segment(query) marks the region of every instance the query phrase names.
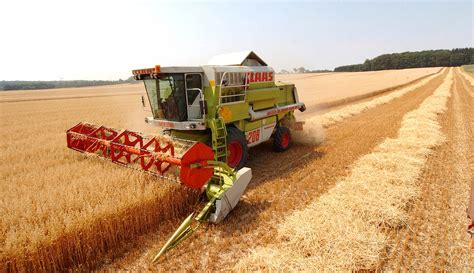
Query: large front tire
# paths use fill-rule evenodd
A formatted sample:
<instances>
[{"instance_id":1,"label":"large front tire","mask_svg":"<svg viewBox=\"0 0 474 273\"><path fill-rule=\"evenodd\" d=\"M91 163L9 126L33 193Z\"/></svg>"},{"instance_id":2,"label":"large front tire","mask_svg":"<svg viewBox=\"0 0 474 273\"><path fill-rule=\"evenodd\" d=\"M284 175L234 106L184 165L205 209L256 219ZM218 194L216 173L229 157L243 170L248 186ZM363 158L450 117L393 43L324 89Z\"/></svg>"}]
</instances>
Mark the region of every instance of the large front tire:
<instances>
[{"instance_id":1,"label":"large front tire","mask_svg":"<svg viewBox=\"0 0 474 273\"><path fill-rule=\"evenodd\" d=\"M283 152L287 150L290 146L291 136L290 131L287 127L279 126L278 126L275 131L275 132L273 136L273 149L277 152Z\"/></svg>"},{"instance_id":2,"label":"large front tire","mask_svg":"<svg viewBox=\"0 0 474 273\"><path fill-rule=\"evenodd\" d=\"M227 160L227 164L231 167L237 170L241 169L245 164L247 160L248 154L248 150L247 141L243 132L238 129L234 127L227 127L227 152L228 156Z\"/></svg>"}]
</instances>

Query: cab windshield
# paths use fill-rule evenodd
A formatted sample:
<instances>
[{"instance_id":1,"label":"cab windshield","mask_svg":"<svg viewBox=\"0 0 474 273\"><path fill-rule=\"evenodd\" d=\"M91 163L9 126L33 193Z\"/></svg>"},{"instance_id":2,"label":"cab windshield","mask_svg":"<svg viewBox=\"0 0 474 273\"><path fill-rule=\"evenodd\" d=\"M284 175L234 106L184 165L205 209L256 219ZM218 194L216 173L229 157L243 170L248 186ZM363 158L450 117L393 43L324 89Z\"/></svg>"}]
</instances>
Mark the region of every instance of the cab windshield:
<instances>
[{"instance_id":1,"label":"cab windshield","mask_svg":"<svg viewBox=\"0 0 474 273\"><path fill-rule=\"evenodd\" d=\"M187 119L184 74L160 74L159 79L150 79L144 80L147 94L153 115L154 118L159 119L164 119L174 121L183 121Z\"/></svg>"}]
</instances>

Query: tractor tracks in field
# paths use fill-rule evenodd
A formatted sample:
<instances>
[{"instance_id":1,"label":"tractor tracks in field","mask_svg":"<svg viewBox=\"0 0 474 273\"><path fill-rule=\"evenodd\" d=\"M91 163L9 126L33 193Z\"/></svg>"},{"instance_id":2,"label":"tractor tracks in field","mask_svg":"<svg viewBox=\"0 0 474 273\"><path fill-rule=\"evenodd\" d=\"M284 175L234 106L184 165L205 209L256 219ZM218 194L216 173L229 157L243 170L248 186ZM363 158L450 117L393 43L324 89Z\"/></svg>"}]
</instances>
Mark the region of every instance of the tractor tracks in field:
<instances>
[{"instance_id":1,"label":"tractor tracks in field","mask_svg":"<svg viewBox=\"0 0 474 273\"><path fill-rule=\"evenodd\" d=\"M270 144L264 144L251 150L249 165L253 172L253 179L239 204L220 225L206 225L180 246L167 254L160 264L160 270L217 270L230 269L240 257L256 246L263 246L274 243L277 225L293 211L301 209L332 187L339 178L348 175L352 163L360 157L368 153L387 137L395 137L405 114L417 108L443 81L447 73L447 70L426 84L392 101L346 119L326 130L326 143L315 147L295 145L287 152L279 154L272 152ZM164 227L161 232L144 236L141 247L105 268L115 270L120 269L143 270L155 269L149 262L173 230Z\"/></svg>"},{"instance_id":2,"label":"tractor tracks in field","mask_svg":"<svg viewBox=\"0 0 474 273\"><path fill-rule=\"evenodd\" d=\"M409 219L406 228L395 231L391 234L395 241L387 261L384 266L384 270L391 271L417 271L421 270L438 271L471 271L474 267L474 252L469 249L470 240L466 230L468 222L466 218L466 210L468 202L471 182L474 178L474 114L474 103L472 99L472 88L457 70L452 91L453 95L448 102L448 112L440 117L443 132L447 137L447 141L439 147L435 148L435 152L429 157L419 181L421 190L420 196L411 206Z\"/></svg>"}]
</instances>

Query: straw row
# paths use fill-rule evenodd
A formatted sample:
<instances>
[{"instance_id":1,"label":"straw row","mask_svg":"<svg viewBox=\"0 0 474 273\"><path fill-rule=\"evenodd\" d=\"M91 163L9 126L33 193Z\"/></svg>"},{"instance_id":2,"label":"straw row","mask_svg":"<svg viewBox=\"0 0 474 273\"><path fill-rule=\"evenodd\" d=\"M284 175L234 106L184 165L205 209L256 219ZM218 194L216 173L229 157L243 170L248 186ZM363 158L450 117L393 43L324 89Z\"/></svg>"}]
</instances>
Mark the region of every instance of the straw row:
<instances>
[{"instance_id":1,"label":"straw row","mask_svg":"<svg viewBox=\"0 0 474 273\"><path fill-rule=\"evenodd\" d=\"M409 92L421 87L439 75L445 69L440 69L440 72L434 74L423 78L414 83L405 86L398 90L371 100L347 106L343 108L331 111L325 114L311 117L305 120L304 131L292 131L293 140L298 143L309 145L317 145L321 143L325 140L325 133L324 129L344 119L355 115L380 105L388 103L393 100L402 96Z\"/></svg>"},{"instance_id":2,"label":"straw row","mask_svg":"<svg viewBox=\"0 0 474 273\"><path fill-rule=\"evenodd\" d=\"M474 77L471 75L467 75L469 74L465 72L464 69L460 68L457 68L461 75L469 82L471 86L474 86Z\"/></svg>"},{"instance_id":3,"label":"straw row","mask_svg":"<svg viewBox=\"0 0 474 273\"><path fill-rule=\"evenodd\" d=\"M358 159L352 167L350 175L337 182L336 186L304 209L293 213L278 227L279 242L274 246L256 248L248 255L240 260L234 269L259 270L264 269L310 271L372 270L377 268L384 257L390 242L386 234L386 229L404 226L408 216L406 211L407 205L420 194L417 182L427 158L432 152L434 147L446 140L437 121L438 115L446 111L446 106L453 80L452 69L441 85L417 109L406 114L403 119L397 138L388 138L375 148L373 152Z\"/></svg>"}]
</instances>

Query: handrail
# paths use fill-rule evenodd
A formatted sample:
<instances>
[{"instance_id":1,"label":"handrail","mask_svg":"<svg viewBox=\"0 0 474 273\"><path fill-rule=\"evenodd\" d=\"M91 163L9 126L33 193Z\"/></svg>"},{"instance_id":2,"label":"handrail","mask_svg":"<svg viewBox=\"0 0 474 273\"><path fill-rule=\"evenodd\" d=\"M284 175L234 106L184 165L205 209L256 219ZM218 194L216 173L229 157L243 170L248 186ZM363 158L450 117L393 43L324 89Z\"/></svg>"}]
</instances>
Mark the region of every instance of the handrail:
<instances>
[{"instance_id":1,"label":"handrail","mask_svg":"<svg viewBox=\"0 0 474 273\"><path fill-rule=\"evenodd\" d=\"M219 97L218 106L228 104L240 103L246 100L247 89L249 86L249 84L247 80L247 75L245 72L245 83L247 84L241 85L230 85L224 86L223 83L228 71L225 71L222 75L220 80L219 89ZM227 88L237 88L239 87L244 87L243 92L243 94L222 95L222 89ZM232 97L242 97L244 98L238 101L227 102L223 103L222 100L224 98L229 98ZM240 72L230 72L233 73L242 73Z\"/></svg>"},{"instance_id":2,"label":"handrail","mask_svg":"<svg viewBox=\"0 0 474 273\"><path fill-rule=\"evenodd\" d=\"M219 104L217 105L221 105L222 90L223 82L224 79L226 74L228 73L226 72L224 72L221 77L219 87Z\"/></svg>"}]
</instances>

